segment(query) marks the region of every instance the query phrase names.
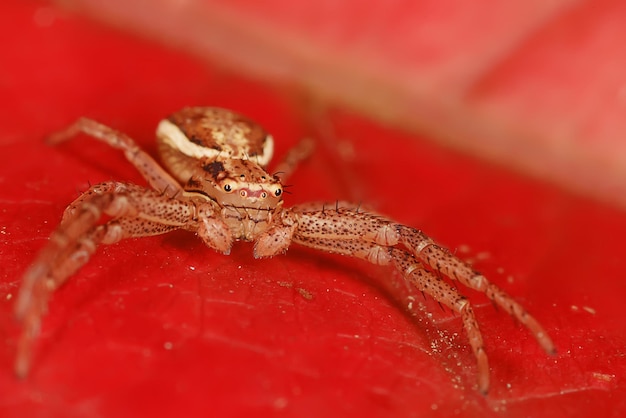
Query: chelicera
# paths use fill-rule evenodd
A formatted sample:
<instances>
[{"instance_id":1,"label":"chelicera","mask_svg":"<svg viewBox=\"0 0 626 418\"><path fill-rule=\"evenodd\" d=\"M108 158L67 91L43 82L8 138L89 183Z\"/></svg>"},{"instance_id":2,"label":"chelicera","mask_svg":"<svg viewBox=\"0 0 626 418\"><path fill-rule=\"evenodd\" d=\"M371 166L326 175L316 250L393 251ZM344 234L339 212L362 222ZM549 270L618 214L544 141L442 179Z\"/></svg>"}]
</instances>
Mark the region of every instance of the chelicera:
<instances>
[{"instance_id":1,"label":"chelicera","mask_svg":"<svg viewBox=\"0 0 626 418\"><path fill-rule=\"evenodd\" d=\"M191 107L180 110L160 122L157 130L158 150L166 170L126 135L90 119L82 118L50 139L55 144L82 132L121 150L149 184L149 188L113 180L92 186L66 208L61 222L24 276L15 309L23 328L19 343L15 368L18 375L25 376L29 369L31 348L51 294L85 264L100 245L115 243L126 238L156 235L179 229L194 232L208 247L227 255L237 240L254 242L254 257L265 258L285 253L292 243L320 250L359 258L375 264L392 266L418 291L428 295L460 316L477 362L478 390L486 394L489 387L489 367L481 333L470 302L443 277L484 293L491 301L527 328L546 352L555 353L554 345L544 328L513 298L420 231L347 203L310 203L287 208L283 206L283 184L301 160L311 153L312 141L301 141L274 169L274 176L266 171L273 153L273 139L258 124L234 112L219 108Z\"/></svg>"}]
</instances>

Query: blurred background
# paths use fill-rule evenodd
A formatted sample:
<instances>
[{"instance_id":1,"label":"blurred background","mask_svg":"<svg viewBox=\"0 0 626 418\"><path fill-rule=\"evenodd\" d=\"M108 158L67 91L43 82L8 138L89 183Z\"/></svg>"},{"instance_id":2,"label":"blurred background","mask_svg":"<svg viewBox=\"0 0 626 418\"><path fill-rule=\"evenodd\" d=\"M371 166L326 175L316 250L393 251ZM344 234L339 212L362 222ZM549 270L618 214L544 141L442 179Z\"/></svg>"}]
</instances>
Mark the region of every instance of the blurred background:
<instances>
[{"instance_id":1,"label":"blurred background","mask_svg":"<svg viewBox=\"0 0 626 418\"><path fill-rule=\"evenodd\" d=\"M74 0L52 1L6 0L0 4L0 107L0 339L0 416L298 416L496 417L621 416L626 410L626 335L621 298L626 292L622 236L626 235L625 129L626 91L626 3L617 0L443 1L344 1ZM131 135L147 151L155 155L153 132L161 117L192 104L236 109L258 121L275 136L278 159L304 135L315 138L318 150L293 178L286 206L309 201L354 200L426 232L483 272L525 305L549 330L560 353L547 358L527 332L475 292L467 292L475 307L491 362L492 390L485 398L475 388L475 363L458 317L407 289L395 273L353 261L294 247L283 257L254 261L249 244L239 244L228 258L208 250L190 234L181 233L124 242L103 249L53 297L28 379L18 382L11 373L18 328L12 319L12 306L23 272L57 224L66 205L92 184L113 179L145 184L119 153L84 137L51 149L43 138L81 116L89 116Z\"/></svg>"},{"instance_id":2,"label":"blurred background","mask_svg":"<svg viewBox=\"0 0 626 418\"><path fill-rule=\"evenodd\" d=\"M419 133L442 144L555 183L572 190L626 205L626 146L623 137L626 127L626 53L624 49L626 4L618 0L481 1L464 4L454 0L374 1L365 6L351 1L280 1L140 0L132 1L65 0L58 2L68 9L194 54L223 67L297 88L313 99L346 107L380 121Z\"/></svg>"}]
</instances>

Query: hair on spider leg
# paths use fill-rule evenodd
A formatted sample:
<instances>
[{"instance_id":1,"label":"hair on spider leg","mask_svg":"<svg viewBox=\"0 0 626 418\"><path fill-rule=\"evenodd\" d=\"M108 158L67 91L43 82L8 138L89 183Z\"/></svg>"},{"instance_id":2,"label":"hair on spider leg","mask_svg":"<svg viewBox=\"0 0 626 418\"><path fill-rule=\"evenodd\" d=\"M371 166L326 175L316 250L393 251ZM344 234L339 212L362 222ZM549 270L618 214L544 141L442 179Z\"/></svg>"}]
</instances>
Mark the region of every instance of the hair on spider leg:
<instances>
[{"instance_id":1,"label":"hair on spider leg","mask_svg":"<svg viewBox=\"0 0 626 418\"><path fill-rule=\"evenodd\" d=\"M443 305L440 301L437 301L437 303L439 306L441 310L441 311L445 313L446 311L445 307ZM452 309L452 313L454 314L454 312Z\"/></svg>"},{"instance_id":2,"label":"hair on spider leg","mask_svg":"<svg viewBox=\"0 0 626 418\"><path fill-rule=\"evenodd\" d=\"M283 189L283 193L292 195L293 193L286 189L294 186L292 185L283 185L282 187Z\"/></svg>"},{"instance_id":3,"label":"hair on spider leg","mask_svg":"<svg viewBox=\"0 0 626 418\"><path fill-rule=\"evenodd\" d=\"M160 195L161 197L166 195L169 187L169 185L166 185L164 189L160 192ZM176 197L176 195L172 196L175 197ZM178 195L178 192L177 193Z\"/></svg>"},{"instance_id":4,"label":"hair on spider leg","mask_svg":"<svg viewBox=\"0 0 626 418\"><path fill-rule=\"evenodd\" d=\"M76 188L75 191L75 193L79 196L85 193L86 191L86 190L82 190L78 188ZM93 185L90 180L87 180L87 186L88 184L87 190L91 188Z\"/></svg>"},{"instance_id":5,"label":"hair on spider leg","mask_svg":"<svg viewBox=\"0 0 626 418\"><path fill-rule=\"evenodd\" d=\"M445 307L440 301L436 301L440 308L443 313L447 312ZM429 299L426 294L425 291L421 290L420 292L424 300L425 301L427 301ZM453 315L455 314L453 310L449 310L451 311Z\"/></svg>"},{"instance_id":6,"label":"hair on spider leg","mask_svg":"<svg viewBox=\"0 0 626 418\"><path fill-rule=\"evenodd\" d=\"M445 280L445 277L439 269L434 269L433 272L438 278L440 280ZM458 289L457 284L457 280L450 280L450 284L454 287Z\"/></svg>"}]
</instances>

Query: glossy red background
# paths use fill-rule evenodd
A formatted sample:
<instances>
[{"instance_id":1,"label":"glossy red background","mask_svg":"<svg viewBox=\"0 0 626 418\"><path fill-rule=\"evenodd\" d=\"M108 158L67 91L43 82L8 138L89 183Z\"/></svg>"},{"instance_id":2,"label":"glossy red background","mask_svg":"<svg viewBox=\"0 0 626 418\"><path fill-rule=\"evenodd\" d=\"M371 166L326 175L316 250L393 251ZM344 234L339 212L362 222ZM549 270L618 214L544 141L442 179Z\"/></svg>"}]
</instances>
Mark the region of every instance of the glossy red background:
<instances>
[{"instance_id":1,"label":"glossy red background","mask_svg":"<svg viewBox=\"0 0 626 418\"><path fill-rule=\"evenodd\" d=\"M621 298L625 293L622 237L626 231L626 216L619 211L430 145L429 141L386 128L343 110L310 105L302 92L283 86L265 85L208 65L180 53L38 4L9 1L0 6L0 28L13 38L0 51L0 202L0 336L0 416L243 416L517 416L619 416L626 411L624 396L625 340ZM293 178L288 204L314 200L353 199L363 201L402 222L419 227L475 264L527 306L551 332L560 352L554 359L544 355L528 334L472 292L492 365L492 391L485 399L474 390L475 366L458 319L417 295L412 315L406 308L410 300L391 272L350 260L293 247L286 256L260 261L252 258L250 245L239 244L229 258L215 254L187 233L124 242L101 250L83 270L55 295L43 328L31 375L21 383L11 374L17 329L10 316L21 274L56 224L66 204L88 185L110 179L142 181L119 154L83 137L56 149L44 145L43 137L81 115L88 115L130 134L153 153L152 135L159 118L183 106L208 104L229 107L253 116L275 135L279 157L303 135L315 135L320 150Z\"/></svg>"}]
</instances>

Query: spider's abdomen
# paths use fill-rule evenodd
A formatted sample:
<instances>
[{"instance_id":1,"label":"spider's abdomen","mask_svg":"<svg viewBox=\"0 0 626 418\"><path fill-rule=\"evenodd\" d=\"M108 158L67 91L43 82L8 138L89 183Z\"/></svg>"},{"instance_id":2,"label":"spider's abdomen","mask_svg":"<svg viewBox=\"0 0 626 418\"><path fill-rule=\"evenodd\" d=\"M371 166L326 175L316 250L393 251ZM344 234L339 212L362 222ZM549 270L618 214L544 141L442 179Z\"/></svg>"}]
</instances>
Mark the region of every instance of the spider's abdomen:
<instances>
[{"instance_id":1,"label":"spider's abdomen","mask_svg":"<svg viewBox=\"0 0 626 418\"><path fill-rule=\"evenodd\" d=\"M217 158L248 159L263 167L267 166L273 155L273 138L260 125L245 117L229 110L210 107L189 107L176 112L160 122L157 129L157 136L159 143L159 149L164 163L176 177L184 183L189 178L184 178L187 173L180 173L181 167L181 160L196 159Z\"/></svg>"}]
</instances>

